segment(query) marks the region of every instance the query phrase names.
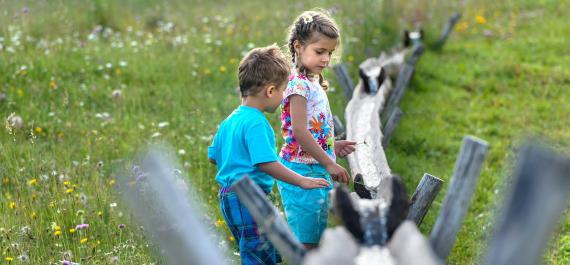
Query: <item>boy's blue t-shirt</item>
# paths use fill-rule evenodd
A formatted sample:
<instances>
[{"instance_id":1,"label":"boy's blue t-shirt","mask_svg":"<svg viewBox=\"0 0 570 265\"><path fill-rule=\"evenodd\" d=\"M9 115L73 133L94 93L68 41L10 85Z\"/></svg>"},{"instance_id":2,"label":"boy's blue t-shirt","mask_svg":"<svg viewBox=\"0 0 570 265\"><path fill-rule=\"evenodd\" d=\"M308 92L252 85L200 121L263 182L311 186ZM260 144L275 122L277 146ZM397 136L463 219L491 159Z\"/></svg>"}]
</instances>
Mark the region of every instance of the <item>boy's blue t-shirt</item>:
<instances>
[{"instance_id":1,"label":"boy's blue t-shirt","mask_svg":"<svg viewBox=\"0 0 570 265\"><path fill-rule=\"evenodd\" d=\"M228 116L220 125L211 145L208 148L208 158L215 160L218 171L216 177L217 182L223 187L228 187L241 178L246 175L262 188L267 194L271 191L274 184L274 178L259 169L258 164L266 162L271 162L279 160L276 154L275 134L272 128L262 112L256 108L241 105Z\"/></svg>"}]
</instances>

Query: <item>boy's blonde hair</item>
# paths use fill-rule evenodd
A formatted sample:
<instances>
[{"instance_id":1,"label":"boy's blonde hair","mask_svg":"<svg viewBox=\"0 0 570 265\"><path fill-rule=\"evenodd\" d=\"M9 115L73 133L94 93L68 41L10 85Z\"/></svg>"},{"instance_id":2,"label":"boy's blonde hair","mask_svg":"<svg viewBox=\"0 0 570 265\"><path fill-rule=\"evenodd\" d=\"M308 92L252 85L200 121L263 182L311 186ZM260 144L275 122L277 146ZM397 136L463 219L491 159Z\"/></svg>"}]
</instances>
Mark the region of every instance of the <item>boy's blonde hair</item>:
<instances>
[{"instance_id":1,"label":"boy's blonde hair","mask_svg":"<svg viewBox=\"0 0 570 265\"><path fill-rule=\"evenodd\" d=\"M304 46L318 41L315 37L315 33L319 33L332 39L337 39L340 45L340 29L335 21L323 10L314 10L312 11L306 11L296 18L294 22L289 28L288 45L292 61L296 66L298 71L306 75L306 70L303 65L298 64L296 53L294 47L294 42L297 41ZM325 90L328 88L328 83L321 74L319 77L319 82Z\"/></svg>"},{"instance_id":2,"label":"boy's blonde hair","mask_svg":"<svg viewBox=\"0 0 570 265\"><path fill-rule=\"evenodd\" d=\"M238 70L239 89L241 93L241 97L245 97L257 94L262 90L264 86L271 85L279 86L287 82L290 71L289 65L285 56L276 44L274 44L269 46L252 49L241 61Z\"/></svg>"}]
</instances>

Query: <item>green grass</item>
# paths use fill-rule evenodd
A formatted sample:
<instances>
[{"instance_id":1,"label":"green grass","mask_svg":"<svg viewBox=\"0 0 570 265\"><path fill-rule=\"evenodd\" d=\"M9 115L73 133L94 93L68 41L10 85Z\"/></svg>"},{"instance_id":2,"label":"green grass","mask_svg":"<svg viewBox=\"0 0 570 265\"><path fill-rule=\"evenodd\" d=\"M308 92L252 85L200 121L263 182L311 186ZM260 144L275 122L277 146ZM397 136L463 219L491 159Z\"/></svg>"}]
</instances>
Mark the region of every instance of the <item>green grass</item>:
<instances>
[{"instance_id":1,"label":"green grass","mask_svg":"<svg viewBox=\"0 0 570 265\"><path fill-rule=\"evenodd\" d=\"M490 231L495 209L501 205L503 179L511 170L516 148L529 134L544 137L560 152L568 153L570 142L569 118L570 108L570 48L562 40L570 33L563 17L570 9L568 4L555 1L484 1L461 6L440 2L418 1L421 13L408 4L372 1L317 1L288 4L258 1L245 3L198 1L125 1L120 5L112 1L14 1L0 0L0 45L0 91L8 96L0 105L0 117L5 120L12 112L22 117L25 126L14 131L0 130L0 215L0 256L3 262L27 254L31 264L55 263L66 258L84 264L107 264L115 256L122 265L162 262L114 192L117 170L150 142L163 141L186 153L178 154L190 181L200 195L210 226L215 227L229 240L227 230L221 224L216 195L215 170L205 159L206 149L217 125L240 102L235 90L237 64L243 53L252 47L274 43L284 45L287 27L297 14L311 7L335 8L335 19L341 24L343 41L341 61L347 63L354 79L358 63L396 44L400 28L412 26L414 19L423 19L429 44L436 38L442 25L454 9L464 11L463 20L441 52L428 50L421 59L413 80L401 106L405 115L387 150L387 157L394 172L402 176L411 192L425 171L449 181L463 135L470 134L489 141L491 147L470 208L448 262L452 264L471 264L480 260ZM567 211L555 232L543 261L548 264L567 264L570 260L570 215ZM339 86L330 95L333 113L343 115L345 101ZM433 225L444 193L444 189L420 228L427 234ZM94 41L87 38L98 24L112 30L107 38L102 31ZM89 229L70 233L70 229L81 223L90 223ZM121 90L123 97L115 101L111 95L114 90ZM477 14L487 19L485 24L476 23ZM484 30L492 30L492 37L483 36ZM277 127L278 121L274 114L269 119ZM97 118L104 113L109 113L110 119ZM61 236L55 236L56 226L60 226ZM160 122L168 122L169 126L158 128Z\"/></svg>"}]
</instances>

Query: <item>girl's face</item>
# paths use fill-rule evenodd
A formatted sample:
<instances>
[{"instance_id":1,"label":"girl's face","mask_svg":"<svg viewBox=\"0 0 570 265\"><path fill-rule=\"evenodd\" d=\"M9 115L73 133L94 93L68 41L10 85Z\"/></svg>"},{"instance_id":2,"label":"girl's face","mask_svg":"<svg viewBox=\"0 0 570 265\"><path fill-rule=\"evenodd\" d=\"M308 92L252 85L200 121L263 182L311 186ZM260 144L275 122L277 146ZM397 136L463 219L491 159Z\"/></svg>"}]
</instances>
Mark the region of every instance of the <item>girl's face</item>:
<instances>
[{"instance_id":1,"label":"girl's face","mask_svg":"<svg viewBox=\"0 0 570 265\"><path fill-rule=\"evenodd\" d=\"M331 60L332 54L336 48L338 43L338 39L334 38L330 38L326 36L319 33L314 34L318 34L312 38L316 38L317 41L304 45L297 41L295 42L294 46L297 53L299 62L311 73L316 75L321 74L324 68L328 67Z\"/></svg>"}]
</instances>

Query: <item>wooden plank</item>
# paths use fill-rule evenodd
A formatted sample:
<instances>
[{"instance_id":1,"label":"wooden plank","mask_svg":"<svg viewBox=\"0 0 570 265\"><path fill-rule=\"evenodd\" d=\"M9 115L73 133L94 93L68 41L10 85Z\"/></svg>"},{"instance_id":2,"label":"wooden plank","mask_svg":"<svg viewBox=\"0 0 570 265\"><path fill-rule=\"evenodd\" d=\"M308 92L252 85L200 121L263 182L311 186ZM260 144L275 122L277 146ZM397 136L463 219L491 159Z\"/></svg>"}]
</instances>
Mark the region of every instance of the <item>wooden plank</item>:
<instances>
[{"instance_id":1,"label":"wooden plank","mask_svg":"<svg viewBox=\"0 0 570 265\"><path fill-rule=\"evenodd\" d=\"M512 264L527 265L540 263L542 253L547 244L548 238L564 210L567 203L570 191L570 159L555 154L550 150L537 145L528 145L521 149L518 162L513 177L512 189L497 223L494 235L489 245L487 258L485 264L501 265Z\"/></svg>"},{"instance_id":2,"label":"wooden plank","mask_svg":"<svg viewBox=\"0 0 570 265\"><path fill-rule=\"evenodd\" d=\"M349 74L345 64L338 64L334 66L333 65L333 69L341 86L342 86L345 93L346 98L349 100L351 99L353 92L353 86L354 88L353 82Z\"/></svg>"},{"instance_id":3,"label":"wooden plank","mask_svg":"<svg viewBox=\"0 0 570 265\"><path fill-rule=\"evenodd\" d=\"M433 265L444 264L434 253L428 240L424 238L413 221L409 220L401 224L396 231L388 245L390 252L398 265Z\"/></svg>"},{"instance_id":4,"label":"wooden plank","mask_svg":"<svg viewBox=\"0 0 570 265\"><path fill-rule=\"evenodd\" d=\"M383 135L380 129L380 122L379 113L384 104L386 96L392 88L390 80L387 78L382 84L378 92L374 95L369 94L364 91L362 80L356 87L352 98L347 105L345 116L346 122L347 138L360 143L352 154L347 157L353 178L360 175L362 179L359 183L366 189L372 191L377 189L383 179L391 177L391 172L381 143ZM375 194L370 198L374 198Z\"/></svg>"},{"instance_id":5,"label":"wooden plank","mask_svg":"<svg viewBox=\"0 0 570 265\"><path fill-rule=\"evenodd\" d=\"M333 120L334 126L334 130L335 140L342 140L346 139L346 130L340 119L337 115L334 115Z\"/></svg>"},{"instance_id":6,"label":"wooden plank","mask_svg":"<svg viewBox=\"0 0 570 265\"><path fill-rule=\"evenodd\" d=\"M174 163L176 155L172 151L168 152L165 147L157 146L151 146L147 153L143 155L139 165L119 175L117 179L118 183L119 193L127 207L138 223L144 227L144 232L157 248L161 250L161 255L168 264L194 264L198 265L219 264L228 264L228 259L219 249L219 238L212 234L211 228L203 223L203 214L197 199L191 195L198 193L191 191L192 187L185 183L186 175L181 173L177 168L181 168Z\"/></svg>"},{"instance_id":7,"label":"wooden plank","mask_svg":"<svg viewBox=\"0 0 570 265\"><path fill-rule=\"evenodd\" d=\"M460 20L462 14L457 12L452 15L452 16L444 26L444 27L438 40L435 45L435 48L440 49L438 48L442 48L451 32L452 32L454 28L456 23Z\"/></svg>"},{"instance_id":8,"label":"wooden plank","mask_svg":"<svg viewBox=\"0 0 570 265\"><path fill-rule=\"evenodd\" d=\"M238 196L240 200L250 212L255 221L261 230L265 233L274 246L289 264L301 264L305 254L305 250L302 244L294 235L284 219L280 216L275 207L267 198L265 194L258 185L253 182L249 177L245 176L231 187Z\"/></svg>"},{"instance_id":9,"label":"wooden plank","mask_svg":"<svg viewBox=\"0 0 570 265\"><path fill-rule=\"evenodd\" d=\"M388 100L386 108L382 114L381 120L386 121L395 110L404 95L406 90L415 70L415 67L418 61L424 50L424 46L421 44L414 46L412 54L405 64L402 68L400 72L396 81L396 84Z\"/></svg>"},{"instance_id":10,"label":"wooden plank","mask_svg":"<svg viewBox=\"0 0 570 265\"><path fill-rule=\"evenodd\" d=\"M403 114L403 112L397 107L393 113L390 116L383 131L384 136L382 142L383 148L386 149L388 145L392 135L398 124Z\"/></svg>"},{"instance_id":11,"label":"wooden plank","mask_svg":"<svg viewBox=\"0 0 570 265\"><path fill-rule=\"evenodd\" d=\"M451 182L449 187L440 212L430 236L430 240L436 253L440 259L446 260L451 250L462 222L468 209L479 175L486 154L488 150L488 143L472 136L466 136L463 140L463 144L459 155L456 162Z\"/></svg>"},{"instance_id":12,"label":"wooden plank","mask_svg":"<svg viewBox=\"0 0 570 265\"><path fill-rule=\"evenodd\" d=\"M427 173L424 174L413 195L411 200L409 213L408 214L408 219L412 220L419 228L432 203L441 189L443 182L444 181L434 176Z\"/></svg>"}]
</instances>

